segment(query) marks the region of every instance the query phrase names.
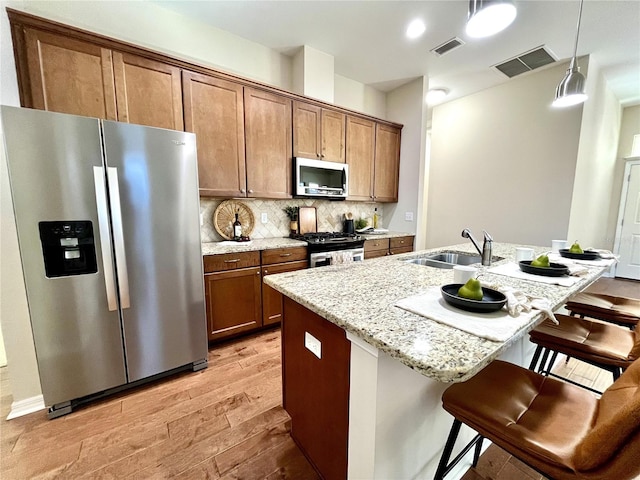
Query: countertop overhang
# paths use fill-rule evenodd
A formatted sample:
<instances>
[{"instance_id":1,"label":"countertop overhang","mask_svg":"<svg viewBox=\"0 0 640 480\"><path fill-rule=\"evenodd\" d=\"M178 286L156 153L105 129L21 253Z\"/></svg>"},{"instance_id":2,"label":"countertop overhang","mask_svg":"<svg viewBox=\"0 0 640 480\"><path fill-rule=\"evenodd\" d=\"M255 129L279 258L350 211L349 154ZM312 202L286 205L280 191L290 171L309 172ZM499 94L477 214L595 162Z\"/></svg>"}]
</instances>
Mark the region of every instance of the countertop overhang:
<instances>
[{"instance_id":1,"label":"countertop overhang","mask_svg":"<svg viewBox=\"0 0 640 480\"><path fill-rule=\"evenodd\" d=\"M330 266L266 276L263 281L288 297L423 375L445 383L465 381L474 375L543 320L544 313L537 314L507 342L498 342L487 340L393 306L396 301L422 292L433 286L439 286L453 282L453 270L432 268L402 261L441 251L475 252L471 244L461 244L336 266ZM530 295L549 299L553 310L562 306L571 295L586 288L606 271L608 267L588 267L588 273L571 287L552 285L488 273L488 267L478 266L482 282L514 287ZM514 261L516 247L524 245L493 243L493 255L505 258L492 266ZM537 255L547 252L548 248L525 245L534 249Z\"/></svg>"}]
</instances>

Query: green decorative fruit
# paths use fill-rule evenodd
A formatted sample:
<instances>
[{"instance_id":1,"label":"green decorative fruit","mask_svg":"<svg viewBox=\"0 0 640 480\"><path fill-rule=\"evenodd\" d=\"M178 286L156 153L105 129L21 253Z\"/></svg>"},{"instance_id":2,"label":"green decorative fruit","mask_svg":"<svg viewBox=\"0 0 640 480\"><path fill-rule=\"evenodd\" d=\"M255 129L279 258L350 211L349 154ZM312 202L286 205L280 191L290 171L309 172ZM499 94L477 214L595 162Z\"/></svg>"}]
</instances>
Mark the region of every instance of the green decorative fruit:
<instances>
[{"instance_id":1,"label":"green decorative fruit","mask_svg":"<svg viewBox=\"0 0 640 480\"><path fill-rule=\"evenodd\" d=\"M579 245L577 241L572 244L569 250L570 253L582 254L584 252L580 245Z\"/></svg>"},{"instance_id":2,"label":"green decorative fruit","mask_svg":"<svg viewBox=\"0 0 640 480\"><path fill-rule=\"evenodd\" d=\"M542 255L531 261L530 265L534 267L539 267L546 268L550 267L550 264L549 259L547 255Z\"/></svg>"},{"instance_id":3,"label":"green decorative fruit","mask_svg":"<svg viewBox=\"0 0 640 480\"><path fill-rule=\"evenodd\" d=\"M483 296L483 293L480 281L471 277L458 291L458 295L461 297L474 300L482 300Z\"/></svg>"}]
</instances>

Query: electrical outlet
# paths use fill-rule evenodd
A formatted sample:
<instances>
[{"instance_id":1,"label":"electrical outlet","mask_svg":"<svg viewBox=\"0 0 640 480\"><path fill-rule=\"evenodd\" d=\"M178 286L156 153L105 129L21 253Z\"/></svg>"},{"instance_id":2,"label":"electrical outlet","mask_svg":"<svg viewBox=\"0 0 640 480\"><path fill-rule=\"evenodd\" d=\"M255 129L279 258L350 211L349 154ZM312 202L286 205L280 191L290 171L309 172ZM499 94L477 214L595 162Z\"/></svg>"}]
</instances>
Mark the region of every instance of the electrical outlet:
<instances>
[{"instance_id":1,"label":"electrical outlet","mask_svg":"<svg viewBox=\"0 0 640 480\"><path fill-rule=\"evenodd\" d=\"M414 219L413 212L405 212L405 221L413 221Z\"/></svg>"},{"instance_id":2,"label":"electrical outlet","mask_svg":"<svg viewBox=\"0 0 640 480\"><path fill-rule=\"evenodd\" d=\"M261 213L261 222L264 224L268 223L268 216L266 212L262 212L264 213Z\"/></svg>"},{"instance_id":3,"label":"electrical outlet","mask_svg":"<svg viewBox=\"0 0 640 480\"><path fill-rule=\"evenodd\" d=\"M321 360L321 342L309 333L305 331L305 347L309 350L316 356Z\"/></svg>"}]
</instances>

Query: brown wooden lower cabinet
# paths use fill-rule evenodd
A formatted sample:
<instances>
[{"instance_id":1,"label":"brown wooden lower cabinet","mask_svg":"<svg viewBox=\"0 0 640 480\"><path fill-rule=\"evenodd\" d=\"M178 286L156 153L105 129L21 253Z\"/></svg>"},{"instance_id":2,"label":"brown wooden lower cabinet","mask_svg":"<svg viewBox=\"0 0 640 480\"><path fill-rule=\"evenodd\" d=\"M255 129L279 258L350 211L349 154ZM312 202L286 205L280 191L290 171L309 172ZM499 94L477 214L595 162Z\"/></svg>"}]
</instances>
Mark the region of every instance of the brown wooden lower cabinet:
<instances>
[{"instance_id":1,"label":"brown wooden lower cabinet","mask_svg":"<svg viewBox=\"0 0 640 480\"><path fill-rule=\"evenodd\" d=\"M259 251L238 254L206 256L204 260L205 266L205 284L208 336L209 341L229 337L262 326L261 286L262 281L261 270L259 264ZM234 268L235 264L243 266L248 263L255 264L244 268ZM212 267L218 267L214 272Z\"/></svg>"},{"instance_id":2,"label":"brown wooden lower cabinet","mask_svg":"<svg viewBox=\"0 0 640 480\"><path fill-rule=\"evenodd\" d=\"M390 238L372 239L366 240L364 245L365 255L365 259L370 259L388 255L393 255L403 253L407 253L413 251L414 240L414 236L410 235Z\"/></svg>"},{"instance_id":3,"label":"brown wooden lower cabinet","mask_svg":"<svg viewBox=\"0 0 640 480\"><path fill-rule=\"evenodd\" d=\"M414 248L414 236L406 236L402 237L390 238L389 254L392 255L411 252Z\"/></svg>"},{"instance_id":4,"label":"brown wooden lower cabinet","mask_svg":"<svg viewBox=\"0 0 640 480\"><path fill-rule=\"evenodd\" d=\"M350 373L350 343L346 338L345 331L285 296L282 332L283 387L284 407L291 417L291 436L309 460L325 479L347 479L348 432ZM305 347L305 340L309 334L320 342L320 358Z\"/></svg>"},{"instance_id":5,"label":"brown wooden lower cabinet","mask_svg":"<svg viewBox=\"0 0 640 480\"><path fill-rule=\"evenodd\" d=\"M263 326L275 324L281 322L283 313L283 295L279 292L263 282L262 289L262 304ZM304 269L308 268L308 261L305 260L282 263L263 266L262 273L263 277L268 275Z\"/></svg>"}]
</instances>

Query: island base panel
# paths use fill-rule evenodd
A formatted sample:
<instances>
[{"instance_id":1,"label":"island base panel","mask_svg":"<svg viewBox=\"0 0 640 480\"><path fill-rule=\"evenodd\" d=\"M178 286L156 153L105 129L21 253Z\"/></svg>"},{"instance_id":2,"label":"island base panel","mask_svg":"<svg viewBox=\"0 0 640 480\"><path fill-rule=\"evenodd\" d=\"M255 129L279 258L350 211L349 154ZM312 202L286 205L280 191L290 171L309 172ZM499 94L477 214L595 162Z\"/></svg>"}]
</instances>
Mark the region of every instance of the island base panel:
<instances>
[{"instance_id":1,"label":"island base panel","mask_svg":"<svg viewBox=\"0 0 640 480\"><path fill-rule=\"evenodd\" d=\"M283 398L284 407L291 417L291 435L309 460L325 479L343 479L347 477L350 359L350 343L346 338L345 331L285 296L284 303L284 316L282 326ZM309 334L320 342L320 359L305 346L305 334Z\"/></svg>"}]
</instances>

